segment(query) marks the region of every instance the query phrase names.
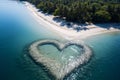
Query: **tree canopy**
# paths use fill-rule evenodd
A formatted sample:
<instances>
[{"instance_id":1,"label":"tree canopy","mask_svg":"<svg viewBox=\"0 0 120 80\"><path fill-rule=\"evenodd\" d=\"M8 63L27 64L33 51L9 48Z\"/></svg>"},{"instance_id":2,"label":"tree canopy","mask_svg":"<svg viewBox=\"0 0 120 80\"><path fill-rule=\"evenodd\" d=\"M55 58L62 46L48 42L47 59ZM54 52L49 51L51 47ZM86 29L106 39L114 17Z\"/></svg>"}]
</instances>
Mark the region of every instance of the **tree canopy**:
<instances>
[{"instance_id":1,"label":"tree canopy","mask_svg":"<svg viewBox=\"0 0 120 80\"><path fill-rule=\"evenodd\" d=\"M19 0L22 1L27 1L33 4L38 8L45 13L54 14L52 15L59 16L61 18L63 18L67 20L68 21L77 22L81 22L83 23L87 21L90 22L88 21L92 22L97 23L101 22L99 23L106 22L120 22L120 0Z\"/></svg>"}]
</instances>

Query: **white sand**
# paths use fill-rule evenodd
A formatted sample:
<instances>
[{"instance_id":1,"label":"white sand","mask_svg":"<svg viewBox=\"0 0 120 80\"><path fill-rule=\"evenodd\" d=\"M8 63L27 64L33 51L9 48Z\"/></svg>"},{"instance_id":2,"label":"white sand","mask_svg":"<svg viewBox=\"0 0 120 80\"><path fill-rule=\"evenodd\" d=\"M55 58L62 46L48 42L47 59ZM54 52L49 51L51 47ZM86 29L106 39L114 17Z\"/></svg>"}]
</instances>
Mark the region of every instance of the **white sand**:
<instances>
[{"instance_id":1,"label":"white sand","mask_svg":"<svg viewBox=\"0 0 120 80\"><path fill-rule=\"evenodd\" d=\"M45 25L46 28L48 28L54 32L60 35L66 39L70 40L79 39L84 39L91 36L99 34L111 32L120 31L119 29L112 28L112 27L108 30L109 29L102 28L93 24L85 27L90 28L87 30L83 30L79 32L76 31L72 29L66 27L60 26L60 23L58 23L53 20L54 16L50 15L46 15L40 12L38 12L38 9L37 9L31 4L27 2L24 2L26 6L31 12L32 16L34 17L36 21L43 25Z\"/></svg>"}]
</instances>

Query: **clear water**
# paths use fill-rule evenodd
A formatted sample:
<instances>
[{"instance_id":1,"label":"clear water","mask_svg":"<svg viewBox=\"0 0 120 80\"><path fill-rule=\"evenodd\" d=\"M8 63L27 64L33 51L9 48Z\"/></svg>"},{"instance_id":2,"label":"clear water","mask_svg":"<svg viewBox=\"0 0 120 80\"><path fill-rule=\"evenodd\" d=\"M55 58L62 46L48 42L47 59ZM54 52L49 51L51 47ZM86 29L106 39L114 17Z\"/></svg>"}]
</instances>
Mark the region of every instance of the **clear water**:
<instances>
[{"instance_id":1,"label":"clear water","mask_svg":"<svg viewBox=\"0 0 120 80\"><path fill-rule=\"evenodd\" d=\"M68 80L120 80L120 75L119 77L120 73L119 74L120 70L120 32L116 32L114 33L110 33L94 36L89 38L85 40L87 44L89 44L93 50L94 54L93 58L91 60L88 64L83 66L83 67L76 69L70 76L65 79Z\"/></svg>"},{"instance_id":2,"label":"clear water","mask_svg":"<svg viewBox=\"0 0 120 80\"><path fill-rule=\"evenodd\" d=\"M38 24L31 15L29 11L26 9L24 5L18 2L14 1L0 0L0 80L53 80L42 68L34 63L25 53L24 48L30 44L32 42L39 39L63 39L57 35L49 30L44 28L43 25ZM86 40L86 41L92 48L94 52L94 55L92 59L88 64L77 69L70 74L69 77L68 77L64 79L71 80L120 80L120 54L120 33L108 33L110 34L98 35L100 36L95 36ZM47 45L42 47L42 48L47 47L45 46L52 48L50 49L58 50L53 48L55 48L56 47L51 47ZM67 57L70 55L68 54L64 55ZM70 53L71 55L73 54L74 56L75 53ZM76 51L76 56L78 54ZM71 46L74 47L75 49L75 46ZM45 49L42 50L45 51ZM70 46L68 49L69 50ZM56 56L58 55L53 55Z\"/></svg>"},{"instance_id":3,"label":"clear water","mask_svg":"<svg viewBox=\"0 0 120 80\"><path fill-rule=\"evenodd\" d=\"M81 49L78 47L74 45L72 46L70 46L66 48L61 51L58 50L55 46L51 45L44 45L39 47L40 53L44 55L44 56L57 61L60 63L64 64L69 63L67 62L75 59L82 54L82 47Z\"/></svg>"},{"instance_id":4,"label":"clear water","mask_svg":"<svg viewBox=\"0 0 120 80\"><path fill-rule=\"evenodd\" d=\"M34 41L40 39L47 39L45 38L54 39L58 39L61 37L56 37L59 35L56 35L47 29L44 28L43 25L38 24L31 15L29 11L28 11L24 5L19 2L14 1L0 0L0 80L38 80L36 79L45 80L46 78L49 79L46 77L44 77L46 73L39 67L32 62L26 54L25 56L24 49L24 48Z\"/></svg>"},{"instance_id":5,"label":"clear water","mask_svg":"<svg viewBox=\"0 0 120 80\"><path fill-rule=\"evenodd\" d=\"M89 67L89 74L90 74L88 79L86 80L97 80L95 79L100 80L120 80L120 75L119 77L120 73L119 74L120 70L120 32L116 32L114 33L110 33L102 35L95 36L88 40L87 39L88 44L92 47L94 51L94 55L93 59L87 67Z\"/></svg>"}]
</instances>

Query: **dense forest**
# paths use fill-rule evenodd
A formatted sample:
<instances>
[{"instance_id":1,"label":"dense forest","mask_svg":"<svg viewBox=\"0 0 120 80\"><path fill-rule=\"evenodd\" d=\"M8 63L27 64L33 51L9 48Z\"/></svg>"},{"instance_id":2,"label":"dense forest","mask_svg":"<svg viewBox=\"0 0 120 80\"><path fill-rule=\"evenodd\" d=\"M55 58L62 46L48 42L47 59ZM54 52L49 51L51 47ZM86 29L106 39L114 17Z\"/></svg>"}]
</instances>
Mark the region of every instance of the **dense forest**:
<instances>
[{"instance_id":1,"label":"dense forest","mask_svg":"<svg viewBox=\"0 0 120 80\"><path fill-rule=\"evenodd\" d=\"M27 1L33 4L39 9L45 13L52 14L55 16L59 16L59 17L68 21L84 23L85 22L101 23L110 22L120 22L120 0L19 0L22 1Z\"/></svg>"}]
</instances>

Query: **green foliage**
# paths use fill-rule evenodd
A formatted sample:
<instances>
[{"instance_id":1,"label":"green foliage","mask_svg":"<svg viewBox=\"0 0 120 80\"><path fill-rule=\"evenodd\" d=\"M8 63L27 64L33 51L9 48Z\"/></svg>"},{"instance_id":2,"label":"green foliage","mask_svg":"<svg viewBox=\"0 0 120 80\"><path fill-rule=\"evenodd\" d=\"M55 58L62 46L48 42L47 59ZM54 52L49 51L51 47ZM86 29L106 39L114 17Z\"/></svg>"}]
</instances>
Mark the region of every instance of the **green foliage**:
<instances>
[{"instance_id":1,"label":"green foliage","mask_svg":"<svg viewBox=\"0 0 120 80\"><path fill-rule=\"evenodd\" d=\"M89 21L92 22L120 22L120 1L118 0L93 0L95 1L91 0L25 0L23 1L27 1L33 4L38 8L45 13L47 13L52 14L56 16L61 16L59 17L64 18L68 21L83 22Z\"/></svg>"},{"instance_id":2,"label":"green foliage","mask_svg":"<svg viewBox=\"0 0 120 80\"><path fill-rule=\"evenodd\" d=\"M94 18L96 22L107 22L111 20L111 16L110 16L109 12L101 10L99 12L98 10L95 14L95 17Z\"/></svg>"},{"instance_id":3,"label":"green foliage","mask_svg":"<svg viewBox=\"0 0 120 80\"><path fill-rule=\"evenodd\" d=\"M60 16L60 9L58 7L53 14L55 16Z\"/></svg>"}]
</instances>

